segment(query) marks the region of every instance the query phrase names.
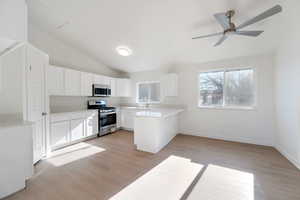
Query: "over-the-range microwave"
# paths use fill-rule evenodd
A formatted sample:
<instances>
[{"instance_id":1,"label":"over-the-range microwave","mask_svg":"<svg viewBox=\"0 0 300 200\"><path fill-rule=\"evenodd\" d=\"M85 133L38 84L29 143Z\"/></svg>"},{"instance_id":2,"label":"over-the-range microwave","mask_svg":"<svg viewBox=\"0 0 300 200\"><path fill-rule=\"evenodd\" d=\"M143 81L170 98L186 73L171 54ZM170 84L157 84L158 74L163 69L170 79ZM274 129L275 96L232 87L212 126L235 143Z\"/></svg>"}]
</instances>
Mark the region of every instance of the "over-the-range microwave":
<instances>
[{"instance_id":1,"label":"over-the-range microwave","mask_svg":"<svg viewBox=\"0 0 300 200\"><path fill-rule=\"evenodd\" d=\"M111 89L109 85L105 85L95 84L93 86L93 96L96 97L107 97L111 96Z\"/></svg>"}]
</instances>

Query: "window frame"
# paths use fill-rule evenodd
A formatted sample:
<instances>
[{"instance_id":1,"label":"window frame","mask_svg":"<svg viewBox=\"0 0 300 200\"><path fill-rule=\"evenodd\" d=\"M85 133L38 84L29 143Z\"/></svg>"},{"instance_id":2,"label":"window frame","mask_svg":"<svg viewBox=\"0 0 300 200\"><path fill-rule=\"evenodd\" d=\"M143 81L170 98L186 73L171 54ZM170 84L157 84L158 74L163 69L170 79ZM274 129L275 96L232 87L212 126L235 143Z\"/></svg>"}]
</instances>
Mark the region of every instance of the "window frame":
<instances>
[{"instance_id":1,"label":"window frame","mask_svg":"<svg viewBox=\"0 0 300 200\"><path fill-rule=\"evenodd\" d=\"M141 104L160 104L161 102L161 81L139 81L141 82L137 82L136 85L136 103ZM151 84L153 83L158 83L159 85L159 93L160 91L159 101L153 101L143 102L139 102L139 85L142 84Z\"/></svg>"},{"instance_id":2,"label":"window frame","mask_svg":"<svg viewBox=\"0 0 300 200\"><path fill-rule=\"evenodd\" d=\"M257 76L257 69L254 67L232 67L230 68L218 68L206 70L199 70L197 74L197 97L198 95L197 107L201 109L206 109L225 110L246 110L253 111L257 109L258 103L258 94L257 87L258 83ZM237 71L239 70L253 70L253 82L254 98L254 102L252 106L230 106L226 105L225 99L226 97L226 89L225 85L226 77L226 72L231 71ZM200 105L200 74L203 73L212 73L215 72L223 72L223 104L221 105L214 105L208 106L204 105Z\"/></svg>"}]
</instances>

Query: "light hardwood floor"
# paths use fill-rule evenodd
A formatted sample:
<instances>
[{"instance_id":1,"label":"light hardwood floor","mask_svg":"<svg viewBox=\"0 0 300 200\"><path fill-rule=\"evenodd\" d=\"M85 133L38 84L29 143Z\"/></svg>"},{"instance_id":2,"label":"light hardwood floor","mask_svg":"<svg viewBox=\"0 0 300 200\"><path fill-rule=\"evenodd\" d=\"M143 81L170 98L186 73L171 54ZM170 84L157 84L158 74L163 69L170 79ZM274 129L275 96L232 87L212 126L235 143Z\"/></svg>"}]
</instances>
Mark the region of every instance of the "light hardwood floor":
<instances>
[{"instance_id":1,"label":"light hardwood floor","mask_svg":"<svg viewBox=\"0 0 300 200\"><path fill-rule=\"evenodd\" d=\"M35 169L36 172L34 177L28 181L28 185L26 189L15 194L5 200L104 200L108 199L151 169L164 160L173 155L191 159L192 161L206 166L213 165L249 173L254 175L254 200L261 200L265 199L276 200L300 200L300 171L297 169L275 149L268 147L237 143L183 135L176 136L169 145L156 155L148 153L136 151L133 142L133 134L125 131L120 131L114 134L88 141L77 149L70 149L70 152L66 152L44 161L40 162ZM186 194L186 197L193 188L193 184ZM197 179L201 179L201 173Z\"/></svg>"}]
</instances>

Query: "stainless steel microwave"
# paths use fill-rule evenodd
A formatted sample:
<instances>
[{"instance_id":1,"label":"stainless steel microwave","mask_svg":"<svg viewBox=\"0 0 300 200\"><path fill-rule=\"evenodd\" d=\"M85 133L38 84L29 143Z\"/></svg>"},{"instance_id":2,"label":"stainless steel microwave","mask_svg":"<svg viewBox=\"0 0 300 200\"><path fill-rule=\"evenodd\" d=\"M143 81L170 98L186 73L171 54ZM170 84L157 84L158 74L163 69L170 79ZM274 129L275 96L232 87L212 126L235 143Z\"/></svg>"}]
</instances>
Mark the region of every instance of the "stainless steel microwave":
<instances>
[{"instance_id":1,"label":"stainless steel microwave","mask_svg":"<svg viewBox=\"0 0 300 200\"><path fill-rule=\"evenodd\" d=\"M93 96L96 97L107 97L111 96L111 89L109 85L105 85L95 84L93 86Z\"/></svg>"}]
</instances>

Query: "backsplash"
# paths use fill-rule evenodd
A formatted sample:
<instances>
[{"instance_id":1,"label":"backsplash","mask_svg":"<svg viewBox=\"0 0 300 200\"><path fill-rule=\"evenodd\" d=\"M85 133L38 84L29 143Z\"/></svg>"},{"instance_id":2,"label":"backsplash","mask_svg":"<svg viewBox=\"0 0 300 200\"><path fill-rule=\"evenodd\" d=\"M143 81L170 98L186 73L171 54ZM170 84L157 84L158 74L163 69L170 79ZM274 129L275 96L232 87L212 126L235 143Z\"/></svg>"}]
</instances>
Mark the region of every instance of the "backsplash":
<instances>
[{"instance_id":1,"label":"backsplash","mask_svg":"<svg viewBox=\"0 0 300 200\"><path fill-rule=\"evenodd\" d=\"M120 104L120 98L116 97L102 98L86 97L70 96L51 96L50 99L50 112L67 112L72 111L83 110L87 109L87 101L90 99L95 99L104 100L106 101L108 106L119 106Z\"/></svg>"}]
</instances>

